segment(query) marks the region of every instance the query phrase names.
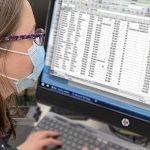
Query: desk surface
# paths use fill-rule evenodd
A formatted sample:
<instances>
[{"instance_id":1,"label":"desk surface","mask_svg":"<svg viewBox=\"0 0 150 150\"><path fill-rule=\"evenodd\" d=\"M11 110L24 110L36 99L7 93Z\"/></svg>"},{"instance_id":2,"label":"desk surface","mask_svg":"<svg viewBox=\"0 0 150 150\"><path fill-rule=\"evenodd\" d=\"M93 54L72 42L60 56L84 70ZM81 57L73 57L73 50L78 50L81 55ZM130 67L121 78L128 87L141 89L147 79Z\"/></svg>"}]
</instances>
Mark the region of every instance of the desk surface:
<instances>
[{"instance_id":1,"label":"desk surface","mask_svg":"<svg viewBox=\"0 0 150 150\"><path fill-rule=\"evenodd\" d=\"M89 126L93 128L93 127L104 132L114 136L116 137L109 129L107 125L98 121L97 121L90 119L86 121L78 121L76 122L81 123L85 125ZM45 106L47 105L37 104L40 106L42 113L40 117L39 121L49 112L50 108L51 107ZM147 147L149 150L150 150L150 142ZM37 124L36 122L35 125Z\"/></svg>"}]
</instances>

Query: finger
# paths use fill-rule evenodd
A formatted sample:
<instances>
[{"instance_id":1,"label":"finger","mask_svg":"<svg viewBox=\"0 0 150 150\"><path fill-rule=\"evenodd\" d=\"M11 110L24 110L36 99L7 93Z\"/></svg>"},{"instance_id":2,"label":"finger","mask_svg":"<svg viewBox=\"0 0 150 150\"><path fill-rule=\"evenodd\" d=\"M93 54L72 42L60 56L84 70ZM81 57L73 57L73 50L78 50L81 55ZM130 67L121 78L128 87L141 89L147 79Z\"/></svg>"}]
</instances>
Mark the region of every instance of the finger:
<instances>
[{"instance_id":1,"label":"finger","mask_svg":"<svg viewBox=\"0 0 150 150\"><path fill-rule=\"evenodd\" d=\"M88 150L88 148L87 147L83 147L82 150Z\"/></svg>"},{"instance_id":2,"label":"finger","mask_svg":"<svg viewBox=\"0 0 150 150\"><path fill-rule=\"evenodd\" d=\"M83 147L82 150L90 150L86 147ZM96 149L92 149L95 150L100 150L98 148L94 148Z\"/></svg>"},{"instance_id":3,"label":"finger","mask_svg":"<svg viewBox=\"0 0 150 150\"><path fill-rule=\"evenodd\" d=\"M38 131L37 133L36 131L36 136L38 136L40 138L55 137L60 136L60 135L61 134L56 131Z\"/></svg>"},{"instance_id":4,"label":"finger","mask_svg":"<svg viewBox=\"0 0 150 150\"><path fill-rule=\"evenodd\" d=\"M40 142L40 146L43 147L50 145L53 145L62 146L64 143L55 139L49 138L47 139L45 139Z\"/></svg>"}]
</instances>

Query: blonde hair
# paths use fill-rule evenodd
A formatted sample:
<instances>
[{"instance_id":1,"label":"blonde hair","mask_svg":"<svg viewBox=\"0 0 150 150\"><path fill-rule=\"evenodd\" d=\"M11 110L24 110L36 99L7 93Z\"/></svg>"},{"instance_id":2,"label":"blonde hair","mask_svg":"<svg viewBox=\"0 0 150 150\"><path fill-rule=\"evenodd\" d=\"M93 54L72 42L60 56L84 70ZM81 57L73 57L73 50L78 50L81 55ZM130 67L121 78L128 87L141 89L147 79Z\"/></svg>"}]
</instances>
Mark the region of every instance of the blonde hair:
<instances>
[{"instance_id":1,"label":"blonde hair","mask_svg":"<svg viewBox=\"0 0 150 150\"><path fill-rule=\"evenodd\" d=\"M20 20L22 12L23 6L23 1L25 0L0 0L0 37L11 36L9 35L14 35L15 32L19 25ZM11 117L10 118L9 107L14 104L14 96L11 96L6 99L3 98L1 91L0 92L0 136L5 133L8 128L10 128L14 134L15 136L15 133ZM4 71L5 69L5 62L7 58L7 52L5 52L0 49L0 58L3 58L3 64L0 66L3 66ZM10 85L9 81L3 80L3 78L0 78L0 83L7 91L7 86ZM0 42L0 47L6 48L10 48L9 47L11 43L9 42Z\"/></svg>"}]
</instances>

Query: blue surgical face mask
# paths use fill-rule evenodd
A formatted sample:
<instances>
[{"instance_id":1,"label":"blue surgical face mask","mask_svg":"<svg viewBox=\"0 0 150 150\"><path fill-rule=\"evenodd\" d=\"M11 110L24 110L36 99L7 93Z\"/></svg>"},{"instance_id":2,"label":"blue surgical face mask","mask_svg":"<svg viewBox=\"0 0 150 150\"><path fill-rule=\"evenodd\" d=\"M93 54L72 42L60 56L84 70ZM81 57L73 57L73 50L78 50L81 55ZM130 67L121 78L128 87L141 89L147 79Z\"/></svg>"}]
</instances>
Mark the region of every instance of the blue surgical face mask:
<instances>
[{"instance_id":1,"label":"blue surgical face mask","mask_svg":"<svg viewBox=\"0 0 150 150\"><path fill-rule=\"evenodd\" d=\"M33 45L28 49L28 53L19 52L11 50L8 50L7 51L20 54L24 55L28 55L30 58L33 64L34 68L32 74L30 74L30 75L26 77L21 79L17 79L1 74L0 75L9 79L10 79L14 81L17 92L19 93L24 90L28 88L33 87L36 83L41 72L44 66L44 63L45 51L43 46L39 46L35 43L33 43ZM1 48L3 49L0 48L2 50L7 50L5 49Z\"/></svg>"}]
</instances>

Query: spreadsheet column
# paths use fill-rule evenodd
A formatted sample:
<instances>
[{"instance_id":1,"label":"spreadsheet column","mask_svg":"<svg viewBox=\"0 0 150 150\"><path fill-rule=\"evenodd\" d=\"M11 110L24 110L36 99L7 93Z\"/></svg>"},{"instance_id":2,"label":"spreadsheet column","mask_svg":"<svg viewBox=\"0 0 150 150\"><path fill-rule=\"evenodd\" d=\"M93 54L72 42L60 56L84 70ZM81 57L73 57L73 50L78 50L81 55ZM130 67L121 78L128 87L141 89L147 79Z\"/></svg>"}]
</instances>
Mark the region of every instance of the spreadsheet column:
<instances>
[{"instance_id":1,"label":"spreadsheet column","mask_svg":"<svg viewBox=\"0 0 150 150\"><path fill-rule=\"evenodd\" d=\"M82 72L81 72L82 70L82 66L86 63L83 60L84 51L85 47L86 39L87 35L88 25L90 17L90 16L85 14L81 12L78 15L77 25L75 33L74 43L74 47L73 47L71 63L70 69L68 73L70 75L75 76L81 78L83 77Z\"/></svg>"},{"instance_id":2,"label":"spreadsheet column","mask_svg":"<svg viewBox=\"0 0 150 150\"><path fill-rule=\"evenodd\" d=\"M99 46L96 59L97 60L96 62L94 76L94 82L99 83L105 83L105 80L107 72L108 59L108 55L110 52L111 43L113 34L114 22L114 20L109 18L102 17L101 29L99 41Z\"/></svg>"},{"instance_id":3,"label":"spreadsheet column","mask_svg":"<svg viewBox=\"0 0 150 150\"><path fill-rule=\"evenodd\" d=\"M69 21L71 16L67 10L65 11L61 11L61 15L59 19L59 24L58 31L57 35L56 42L54 49L57 49L57 51L55 51L53 58L52 64L52 68L54 68L59 71L59 70L63 71L62 70L64 59L65 51L67 36L69 24Z\"/></svg>"},{"instance_id":4,"label":"spreadsheet column","mask_svg":"<svg viewBox=\"0 0 150 150\"><path fill-rule=\"evenodd\" d=\"M126 48L124 58L124 60L122 72L120 85L121 89L125 89L124 90L128 89L128 91L133 91L136 93L140 92L140 81L142 74L143 62L143 58L147 50L145 49L145 45L147 38L148 30L148 26L145 26L145 29L141 29L141 25L137 23L131 23L130 21L128 32Z\"/></svg>"},{"instance_id":5,"label":"spreadsheet column","mask_svg":"<svg viewBox=\"0 0 150 150\"><path fill-rule=\"evenodd\" d=\"M123 58L121 57L125 57L122 55L124 55L126 42L126 37L128 30L127 32L128 28L127 30L128 26L128 22L123 20L120 20L120 24L119 26L117 40L116 51L114 61L115 66L114 64L112 74L112 79L110 84L115 87L118 88L120 81L120 77L122 70L122 64Z\"/></svg>"}]
</instances>

